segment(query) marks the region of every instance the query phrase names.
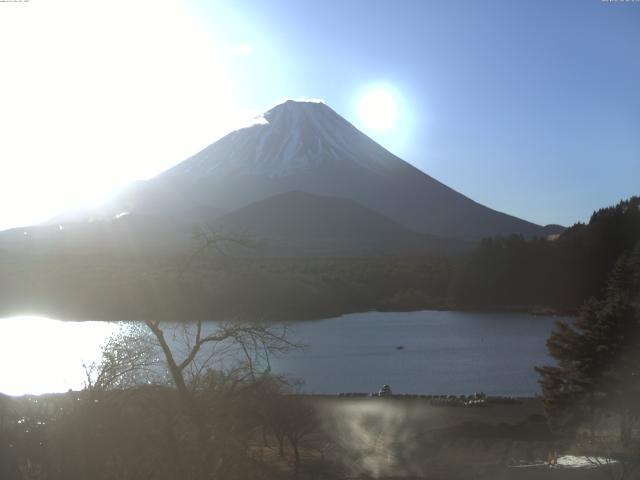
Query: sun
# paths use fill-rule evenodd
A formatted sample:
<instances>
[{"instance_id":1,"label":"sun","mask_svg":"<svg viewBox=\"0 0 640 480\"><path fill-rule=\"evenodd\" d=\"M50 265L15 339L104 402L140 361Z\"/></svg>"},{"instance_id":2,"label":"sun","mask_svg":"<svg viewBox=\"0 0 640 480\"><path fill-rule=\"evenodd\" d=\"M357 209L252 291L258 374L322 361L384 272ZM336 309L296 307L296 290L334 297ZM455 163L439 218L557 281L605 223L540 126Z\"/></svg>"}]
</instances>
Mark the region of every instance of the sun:
<instances>
[{"instance_id":1,"label":"sun","mask_svg":"<svg viewBox=\"0 0 640 480\"><path fill-rule=\"evenodd\" d=\"M387 131L391 130L396 126L399 116L399 109L397 100L389 88L382 86L368 88L359 100L358 107L358 114L360 119L368 129L379 131Z\"/></svg>"}]
</instances>

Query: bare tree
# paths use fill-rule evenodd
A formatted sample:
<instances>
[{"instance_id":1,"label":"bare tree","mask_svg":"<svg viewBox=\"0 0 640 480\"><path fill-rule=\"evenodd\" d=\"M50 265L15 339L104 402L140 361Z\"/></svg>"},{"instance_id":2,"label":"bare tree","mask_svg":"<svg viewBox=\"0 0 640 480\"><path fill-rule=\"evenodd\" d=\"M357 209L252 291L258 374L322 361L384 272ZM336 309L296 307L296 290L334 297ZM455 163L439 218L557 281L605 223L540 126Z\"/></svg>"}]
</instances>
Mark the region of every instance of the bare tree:
<instances>
[{"instance_id":1,"label":"bare tree","mask_svg":"<svg viewBox=\"0 0 640 480\"><path fill-rule=\"evenodd\" d=\"M606 476L612 480L628 480L634 478L638 478L637 476L640 471L640 439L636 438L632 438L627 441L623 439L617 438L612 429L607 429L600 435L596 437L596 441L578 442L577 447L584 454L585 458L589 463L603 472Z\"/></svg>"},{"instance_id":2,"label":"bare tree","mask_svg":"<svg viewBox=\"0 0 640 480\"><path fill-rule=\"evenodd\" d=\"M604 472L611 480L627 480L635 478L640 468L640 451L636 448L635 450L628 448L622 450L613 448L609 445L604 445L600 442L598 453L590 454L584 456L590 464Z\"/></svg>"},{"instance_id":3,"label":"bare tree","mask_svg":"<svg viewBox=\"0 0 640 480\"><path fill-rule=\"evenodd\" d=\"M101 359L88 365L84 365L85 373L85 392L102 392L114 389L123 389L142 384L165 383L166 375L163 375L164 371L158 367L159 353L156 345L146 327L136 322L124 322L116 333L112 334L101 348Z\"/></svg>"},{"instance_id":4,"label":"bare tree","mask_svg":"<svg viewBox=\"0 0 640 480\"><path fill-rule=\"evenodd\" d=\"M193 396L203 372L214 362L215 353L224 352L229 355L236 355L237 360L244 363L243 369L248 377L254 377L258 369L266 364L266 368L269 369L268 359L270 354L283 353L297 346L287 338L287 326L231 321L214 324L212 331L206 332L202 320L190 326L194 332L190 332L188 327L183 329L187 349L179 359L177 355L176 348L172 346L166 334L167 329L157 320L148 320L144 323L154 335L162 351L171 379L175 385L185 406L189 408L193 406Z\"/></svg>"},{"instance_id":5,"label":"bare tree","mask_svg":"<svg viewBox=\"0 0 640 480\"><path fill-rule=\"evenodd\" d=\"M260 428L258 396L250 393L270 371L270 357L299 347L289 339L287 325L235 320L211 322L206 321L176 322L148 318L143 322L126 324L104 344L101 361L85 366L86 378L84 396L87 400L88 425L100 424L99 412L112 410L123 419L122 426L132 414L137 426L128 433L151 432L156 440L154 449L163 452L162 458L173 478L211 478L224 476L225 469L233 469L247 462L237 456L245 454L248 439ZM213 260L224 269L228 266L224 244L245 245L243 241L201 231L198 235L201 246L175 269L176 285L185 291L204 291L204 279L209 270L202 265ZM139 468L141 464L131 461L132 452L124 451L115 443L108 448L124 470ZM147 384L164 385L173 384L176 389L150 388L132 388ZM216 390L222 378L225 390ZM205 256L213 251L215 258ZM159 462L149 462L150 468ZM114 424L107 428L120 428Z\"/></svg>"},{"instance_id":6,"label":"bare tree","mask_svg":"<svg viewBox=\"0 0 640 480\"><path fill-rule=\"evenodd\" d=\"M227 359L238 380L253 379L259 371L270 370L270 355L283 353L300 346L289 339L287 325L281 324L234 320L219 322L205 322L200 319L194 322L169 322L156 319L145 319L144 325L134 322L125 323L120 331L108 339L102 350L102 359L96 363L86 366L86 390L104 390L148 383L162 383L167 380L174 384L185 406L191 406L194 391L198 389L202 379L213 367L222 365L222 360ZM196 260L212 260L207 254L213 252L216 260L228 258L225 249L230 245L245 247L252 245L249 241L200 229L193 233L201 245L176 268L176 284L185 289L200 289L204 274L195 268Z\"/></svg>"},{"instance_id":7,"label":"bare tree","mask_svg":"<svg viewBox=\"0 0 640 480\"><path fill-rule=\"evenodd\" d=\"M317 431L319 427L319 422L318 415L312 403L306 399L299 396L290 396L286 401L289 414L287 421L286 435L294 451L294 467L296 474L299 470L301 465L300 447L302 442L309 436Z\"/></svg>"},{"instance_id":8,"label":"bare tree","mask_svg":"<svg viewBox=\"0 0 640 480\"><path fill-rule=\"evenodd\" d=\"M275 379L264 392L261 412L265 426L267 426L277 441L278 454L282 459L285 455L284 448L285 441L287 439L293 451L294 461L294 472L298 474L301 464L301 455L300 450L303 442L320 428L320 419L314 403L304 396L291 393L295 387L282 380Z\"/></svg>"}]
</instances>

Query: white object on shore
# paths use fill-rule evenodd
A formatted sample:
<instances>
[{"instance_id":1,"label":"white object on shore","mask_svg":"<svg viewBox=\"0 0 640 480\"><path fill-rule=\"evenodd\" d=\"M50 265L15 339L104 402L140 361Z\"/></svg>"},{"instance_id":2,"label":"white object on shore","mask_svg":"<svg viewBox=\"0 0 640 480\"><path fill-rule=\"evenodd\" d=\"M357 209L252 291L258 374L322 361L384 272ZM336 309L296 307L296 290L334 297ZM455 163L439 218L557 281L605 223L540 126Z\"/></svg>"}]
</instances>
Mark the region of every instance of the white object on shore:
<instances>
[{"instance_id":1,"label":"white object on shore","mask_svg":"<svg viewBox=\"0 0 640 480\"><path fill-rule=\"evenodd\" d=\"M615 460L603 457L591 457L583 456L565 455L557 458L557 464L560 466L570 468L594 468L600 465L614 464L619 462Z\"/></svg>"},{"instance_id":2,"label":"white object on shore","mask_svg":"<svg viewBox=\"0 0 640 480\"><path fill-rule=\"evenodd\" d=\"M619 463L615 460L603 457L593 457L569 455L564 455L557 458L557 467L568 468L595 468L601 465L610 465ZM549 463L546 462L540 463L521 465L514 465L510 468L532 468L549 467Z\"/></svg>"}]
</instances>

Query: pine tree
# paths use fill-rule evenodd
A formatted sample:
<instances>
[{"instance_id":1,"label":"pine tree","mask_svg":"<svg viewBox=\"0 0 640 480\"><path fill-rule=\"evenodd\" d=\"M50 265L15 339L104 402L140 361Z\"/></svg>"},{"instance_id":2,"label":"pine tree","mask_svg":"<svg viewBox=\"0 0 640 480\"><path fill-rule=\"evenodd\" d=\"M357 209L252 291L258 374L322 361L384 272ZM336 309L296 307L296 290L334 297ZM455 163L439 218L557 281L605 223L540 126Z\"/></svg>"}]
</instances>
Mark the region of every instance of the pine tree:
<instances>
[{"instance_id":1,"label":"pine tree","mask_svg":"<svg viewBox=\"0 0 640 480\"><path fill-rule=\"evenodd\" d=\"M573 324L558 322L547 343L550 355L557 361L556 366L537 367L544 398L545 409L553 427L557 429L569 429L585 422L589 424L591 441L594 437L596 413L600 410L614 411L621 416L621 441L628 442L631 432L632 421L640 416L640 241L634 249L620 257L611 273L602 300L592 299L585 303L578 318Z\"/></svg>"},{"instance_id":2,"label":"pine tree","mask_svg":"<svg viewBox=\"0 0 640 480\"><path fill-rule=\"evenodd\" d=\"M607 303L604 313L618 329L616 356L606 375L604 385L608 394L608 408L620 415L620 439L625 446L631 439L631 430L633 425L640 417L640 242L633 251L623 256L617 264L612 273L606 292Z\"/></svg>"}]
</instances>

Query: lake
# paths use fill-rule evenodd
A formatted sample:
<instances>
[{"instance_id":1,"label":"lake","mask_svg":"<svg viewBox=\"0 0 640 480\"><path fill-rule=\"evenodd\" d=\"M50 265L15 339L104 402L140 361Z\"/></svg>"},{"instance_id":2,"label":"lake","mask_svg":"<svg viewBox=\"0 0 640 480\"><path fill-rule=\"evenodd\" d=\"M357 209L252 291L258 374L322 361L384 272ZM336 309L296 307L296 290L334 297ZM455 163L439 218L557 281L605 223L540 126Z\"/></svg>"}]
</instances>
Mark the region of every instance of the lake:
<instances>
[{"instance_id":1,"label":"lake","mask_svg":"<svg viewBox=\"0 0 640 480\"><path fill-rule=\"evenodd\" d=\"M336 318L295 323L291 325L292 338L307 345L305 349L272 360L272 371L304 380L303 391L309 393L374 392L387 382L396 393L466 394L480 391L497 395L533 395L540 392L533 366L550 363L545 344L556 318L508 313L483 313L440 311L415 312L372 312L346 315ZM24 316L0 319L0 360L3 370L0 380L0 392L15 395L29 393L34 394L82 388L85 373L82 365L98 360L101 345L109 335L119 328L118 324L99 322L66 322L39 317Z\"/></svg>"}]
</instances>

